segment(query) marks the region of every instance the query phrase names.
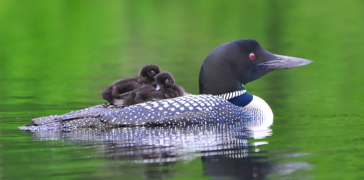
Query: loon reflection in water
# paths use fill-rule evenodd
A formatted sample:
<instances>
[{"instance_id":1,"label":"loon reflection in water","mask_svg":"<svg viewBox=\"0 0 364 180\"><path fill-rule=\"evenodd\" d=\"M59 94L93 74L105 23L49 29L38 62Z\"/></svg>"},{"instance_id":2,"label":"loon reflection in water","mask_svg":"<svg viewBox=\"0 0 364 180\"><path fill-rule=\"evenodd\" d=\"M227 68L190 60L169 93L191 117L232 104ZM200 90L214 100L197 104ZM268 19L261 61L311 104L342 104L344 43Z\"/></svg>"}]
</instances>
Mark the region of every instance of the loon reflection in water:
<instances>
[{"instance_id":1,"label":"loon reflection in water","mask_svg":"<svg viewBox=\"0 0 364 180\"><path fill-rule=\"evenodd\" d=\"M244 85L276 69L286 69L301 66L312 63L312 61L293 57L272 54L261 47L257 41L249 39L242 39L222 44L213 49L202 64L199 77L199 90L201 95L188 95L181 97L139 104L124 108L112 107L105 105L99 105L81 110L61 115L50 116L33 119L32 124L20 127L20 129L36 131L41 130L56 129L60 128L73 129L80 127L104 127L150 125L179 125L209 123L218 123L234 121L239 121L243 122L242 126L252 128L272 125L273 119L273 114L268 104L260 98L245 92Z\"/></svg>"},{"instance_id":2,"label":"loon reflection in water","mask_svg":"<svg viewBox=\"0 0 364 180\"><path fill-rule=\"evenodd\" d=\"M124 167L134 163L135 170L131 173L139 172L144 174L151 179L161 179L166 176L174 176L173 173L176 168L172 168L179 162L183 162L188 163L196 159L201 158L203 171L205 176L220 177L230 177L230 179L264 179L267 175L271 174L292 172L313 167L309 163L296 161L274 163L269 159L275 159L284 152L278 151L277 153L258 150L260 145L268 144L264 138L272 134L272 130L269 127L264 130L251 130L243 128L243 122L233 122L202 124L194 124L187 126L148 127L142 126L111 128L80 128L69 132L55 131L40 131L32 133L35 139L43 141L52 140L61 140L68 143L73 142L77 143L83 149L94 149L102 154L94 153L92 158L105 158L113 160L114 171L121 173L125 176L132 170ZM90 154L88 152L85 156L77 157L80 159L89 158ZM285 155L289 155L290 151L284 151ZM247 142L250 139L256 139L251 143ZM62 146L56 146L56 148L65 148ZM110 168L110 163L106 168Z\"/></svg>"}]
</instances>

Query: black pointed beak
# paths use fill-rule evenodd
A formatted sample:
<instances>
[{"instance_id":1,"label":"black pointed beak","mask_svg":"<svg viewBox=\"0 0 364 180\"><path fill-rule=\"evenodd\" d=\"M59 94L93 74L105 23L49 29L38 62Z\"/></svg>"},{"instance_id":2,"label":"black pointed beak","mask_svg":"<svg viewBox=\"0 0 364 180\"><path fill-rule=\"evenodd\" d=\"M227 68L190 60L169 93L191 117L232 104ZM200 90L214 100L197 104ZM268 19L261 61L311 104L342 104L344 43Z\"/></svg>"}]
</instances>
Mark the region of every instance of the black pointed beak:
<instances>
[{"instance_id":1,"label":"black pointed beak","mask_svg":"<svg viewBox=\"0 0 364 180\"><path fill-rule=\"evenodd\" d=\"M259 67L263 67L266 69L274 70L277 69L287 69L301 66L313 63L313 61L308 60L294 57L279 55L274 54L275 57L277 57L273 60L268 61L257 65Z\"/></svg>"}]
</instances>

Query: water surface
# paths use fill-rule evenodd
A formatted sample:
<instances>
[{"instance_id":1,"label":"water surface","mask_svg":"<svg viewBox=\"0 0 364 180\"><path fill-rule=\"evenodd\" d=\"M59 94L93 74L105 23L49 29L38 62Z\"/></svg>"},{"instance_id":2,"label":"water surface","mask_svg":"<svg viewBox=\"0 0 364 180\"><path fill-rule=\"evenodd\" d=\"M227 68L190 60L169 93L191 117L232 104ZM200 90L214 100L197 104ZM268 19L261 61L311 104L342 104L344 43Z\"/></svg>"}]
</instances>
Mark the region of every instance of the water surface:
<instances>
[{"instance_id":1,"label":"water surface","mask_svg":"<svg viewBox=\"0 0 364 180\"><path fill-rule=\"evenodd\" d=\"M340 2L312 1L232 1L228 3L223 1L134 1L36 1L0 0L0 179L193 179L364 179L364 158L362 154L364 148L363 95L364 40L363 5L361 1ZM136 75L144 64L158 64L162 70L172 72L178 85L182 85L188 93L198 93L198 76L200 67L206 55L219 44L241 38L250 38L258 40L264 48L273 53L294 56L314 60L313 64L293 69L272 72L260 79L246 85L248 92L264 99L271 107L275 116L273 126L257 134L237 128L228 131L218 125L182 127L171 127L166 129L128 128L109 130L96 129L75 131L70 133L50 132L35 133L20 131L16 127L29 123L32 118L54 114L60 114L102 103L101 92L107 85L120 78Z\"/></svg>"}]
</instances>

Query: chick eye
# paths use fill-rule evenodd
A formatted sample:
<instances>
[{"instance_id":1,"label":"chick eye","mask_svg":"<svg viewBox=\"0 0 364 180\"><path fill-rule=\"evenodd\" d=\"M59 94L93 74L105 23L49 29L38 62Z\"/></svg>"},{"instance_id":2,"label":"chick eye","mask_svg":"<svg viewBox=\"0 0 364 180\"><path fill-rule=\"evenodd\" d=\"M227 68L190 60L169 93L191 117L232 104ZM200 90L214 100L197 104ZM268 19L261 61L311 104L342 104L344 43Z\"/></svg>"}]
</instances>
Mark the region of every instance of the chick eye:
<instances>
[{"instance_id":1,"label":"chick eye","mask_svg":"<svg viewBox=\"0 0 364 180\"><path fill-rule=\"evenodd\" d=\"M256 58L256 57L254 53L250 53L249 56L250 59L253 60Z\"/></svg>"},{"instance_id":2,"label":"chick eye","mask_svg":"<svg viewBox=\"0 0 364 180\"><path fill-rule=\"evenodd\" d=\"M150 72L151 75L154 75L155 73L154 69L153 71L152 69Z\"/></svg>"},{"instance_id":3,"label":"chick eye","mask_svg":"<svg viewBox=\"0 0 364 180\"><path fill-rule=\"evenodd\" d=\"M167 84L169 84L170 80L168 79L166 79L165 82Z\"/></svg>"}]
</instances>

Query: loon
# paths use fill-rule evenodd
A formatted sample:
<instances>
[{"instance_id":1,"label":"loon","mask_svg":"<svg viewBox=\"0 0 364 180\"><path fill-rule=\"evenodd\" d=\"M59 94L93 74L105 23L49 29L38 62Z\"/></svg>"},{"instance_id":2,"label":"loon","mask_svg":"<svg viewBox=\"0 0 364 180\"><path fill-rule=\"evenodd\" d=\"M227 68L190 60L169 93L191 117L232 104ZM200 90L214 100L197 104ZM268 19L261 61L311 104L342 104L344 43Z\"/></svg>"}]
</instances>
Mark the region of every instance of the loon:
<instances>
[{"instance_id":1,"label":"loon","mask_svg":"<svg viewBox=\"0 0 364 180\"><path fill-rule=\"evenodd\" d=\"M185 93L184 89L180 86L176 84L175 85L175 81L172 75L168 72L163 72L159 74L158 74L155 79L156 79L157 88L155 89L163 92L165 98L173 98L183 96Z\"/></svg>"},{"instance_id":2,"label":"loon","mask_svg":"<svg viewBox=\"0 0 364 180\"><path fill-rule=\"evenodd\" d=\"M201 67L199 78L199 89L200 95L192 95L187 93L181 97L137 104L135 105L123 108L112 107L105 105L99 105L61 115L50 116L37 118L32 120L32 124L21 127L18 129L31 130L35 126L39 126L39 128L52 129L49 127L76 128L81 127L104 126L109 127L126 126L185 125L199 123L213 123L241 121L247 127L270 126L273 122L273 113L268 104L262 99L257 96L249 94L245 89L244 85L261 77L269 72L278 69L287 69L305 65L312 63L314 61L293 57L273 54L264 49L257 41L250 39L241 39L219 45L208 54Z\"/></svg>"},{"instance_id":3,"label":"loon","mask_svg":"<svg viewBox=\"0 0 364 180\"><path fill-rule=\"evenodd\" d=\"M125 107L149 101L154 101L163 99L172 98L178 97L184 95L184 91L182 87L175 85L175 82L173 76L168 72L162 72L155 76L155 81L156 87L152 85L144 85L134 90L130 93L124 98L124 105Z\"/></svg>"},{"instance_id":4,"label":"loon","mask_svg":"<svg viewBox=\"0 0 364 180\"><path fill-rule=\"evenodd\" d=\"M154 78L157 74L161 72L160 68L158 66L154 65L146 65L141 69L138 77L132 77L118 80L113 83L104 89L102 93L102 98L106 100L111 104L118 105L123 105L123 97L131 91L143 85L144 84L153 84L155 80Z\"/></svg>"}]
</instances>

